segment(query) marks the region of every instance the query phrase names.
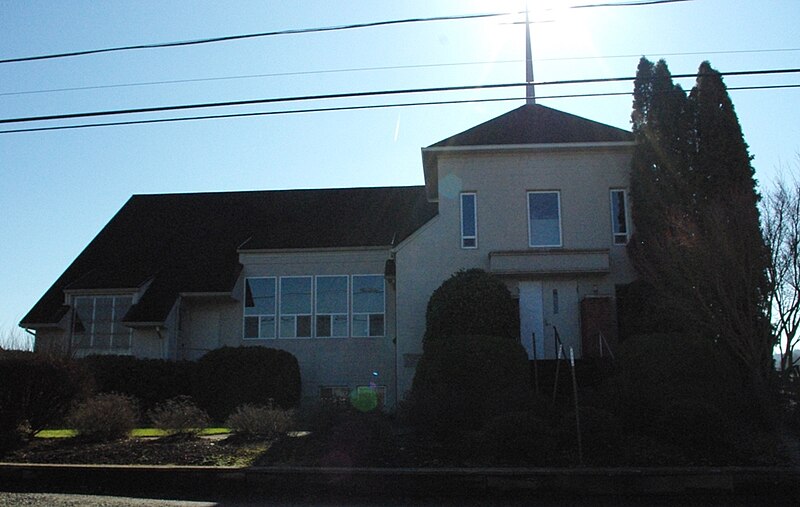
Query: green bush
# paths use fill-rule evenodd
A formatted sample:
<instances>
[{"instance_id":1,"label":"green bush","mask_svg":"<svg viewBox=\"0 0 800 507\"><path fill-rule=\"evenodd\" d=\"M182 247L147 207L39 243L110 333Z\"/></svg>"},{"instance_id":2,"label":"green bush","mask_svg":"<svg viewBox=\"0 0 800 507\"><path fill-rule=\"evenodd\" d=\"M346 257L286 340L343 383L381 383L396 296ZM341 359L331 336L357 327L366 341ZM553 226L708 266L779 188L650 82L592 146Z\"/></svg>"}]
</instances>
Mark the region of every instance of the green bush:
<instances>
[{"instance_id":1,"label":"green bush","mask_svg":"<svg viewBox=\"0 0 800 507\"><path fill-rule=\"evenodd\" d=\"M480 438L480 446L482 462L492 465L542 466L551 464L557 447L556 435L546 420L539 417L532 411L506 413L491 419L483 429Z\"/></svg>"},{"instance_id":2,"label":"green bush","mask_svg":"<svg viewBox=\"0 0 800 507\"><path fill-rule=\"evenodd\" d=\"M706 400L694 399L683 399L670 402L665 407L650 429L649 433L661 441L679 447L685 455L695 461L705 464L730 464L736 452L731 425L727 417L717 408Z\"/></svg>"},{"instance_id":3,"label":"green bush","mask_svg":"<svg viewBox=\"0 0 800 507\"><path fill-rule=\"evenodd\" d=\"M504 338L492 336L461 336L446 340L434 340L428 343L417 366L410 397L409 415L412 422L421 428L439 434L454 430L479 430L492 418L507 412L523 411L529 408L531 397L530 367L526 353L518 342Z\"/></svg>"},{"instance_id":4,"label":"green bush","mask_svg":"<svg viewBox=\"0 0 800 507\"><path fill-rule=\"evenodd\" d=\"M425 342L459 336L478 335L508 337L516 340L519 336L519 323L518 306L512 298L505 284L497 277L479 269L472 269L455 273L433 292L427 306L426 321Z\"/></svg>"},{"instance_id":5,"label":"green bush","mask_svg":"<svg viewBox=\"0 0 800 507\"><path fill-rule=\"evenodd\" d=\"M294 410L267 406L246 404L238 407L226 420L225 426L237 434L251 437L255 436L273 438L283 434L290 430L293 423Z\"/></svg>"},{"instance_id":6,"label":"green bush","mask_svg":"<svg viewBox=\"0 0 800 507\"><path fill-rule=\"evenodd\" d=\"M127 437L135 427L138 417L137 405L134 399L129 396L115 393L103 393L95 396L79 404L73 409L68 418L69 425L77 432L79 437L94 441L109 441Z\"/></svg>"},{"instance_id":7,"label":"green bush","mask_svg":"<svg viewBox=\"0 0 800 507\"><path fill-rule=\"evenodd\" d=\"M188 396L181 396L167 400L158 405L152 410L148 412L148 417L156 428L160 429L170 434L197 434L209 426L209 417L207 413L196 406Z\"/></svg>"},{"instance_id":8,"label":"green bush","mask_svg":"<svg viewBox=\"0 0 800 507\"><path fill-rule=\"evenodd\" d=\"M214 350L204 355L197 361L193 396L215 421L224 421L238 406L246 404L267 405L273 403L283 408L292 408L299 402L301 385L299 367L296 359L290 352L258 346L252 347L225 347Z\"/></svg>"},{"instance_id":9,"label":"green bush","mask_svg":"<svg viewBox=\"0 0 800 507\"><path fill-rule=\"evenodd\" d=\"M192 380L195 363L184 361L172 361L156 359L141 359L130 356L110 355L93 355L80 360L91 374L94 379L97 393L122 393L136 398L142 411L146 413L167 400L183 395L191 395Z\"/></svg>"},{"instance_id":10,"label":"green bush","mask_svg":"<svg viewBox=\"0 0 800 507\"><path fill-rule=\"evenodd\" d=\"M32 352L12 351L0 352L0 432L6 435L16 433L20 427L31 435L47 427L61 422L73 402L83 399L90 392L91 380L84 370L73 361Z\"/></svg>"}]
</instances>

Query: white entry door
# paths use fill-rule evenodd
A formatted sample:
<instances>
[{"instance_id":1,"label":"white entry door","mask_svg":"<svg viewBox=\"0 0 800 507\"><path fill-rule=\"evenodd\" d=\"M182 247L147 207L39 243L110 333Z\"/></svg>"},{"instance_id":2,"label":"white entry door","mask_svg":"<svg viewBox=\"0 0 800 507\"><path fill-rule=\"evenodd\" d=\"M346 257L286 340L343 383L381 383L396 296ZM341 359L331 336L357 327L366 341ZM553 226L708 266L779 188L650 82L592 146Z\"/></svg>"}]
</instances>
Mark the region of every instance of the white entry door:
<instances>
[{"instance_id":1,"label":"white entry door","mask_svg":"<svg viewBox=\"0 0 800 507\"><path fill-rule=\"evenodd\" d=\"M541 282L531 281L519 282L519 301L521 341L530 359L536 358L540 359L544 359L544 322L543 289Z\"/></svg>"}]
</instances>

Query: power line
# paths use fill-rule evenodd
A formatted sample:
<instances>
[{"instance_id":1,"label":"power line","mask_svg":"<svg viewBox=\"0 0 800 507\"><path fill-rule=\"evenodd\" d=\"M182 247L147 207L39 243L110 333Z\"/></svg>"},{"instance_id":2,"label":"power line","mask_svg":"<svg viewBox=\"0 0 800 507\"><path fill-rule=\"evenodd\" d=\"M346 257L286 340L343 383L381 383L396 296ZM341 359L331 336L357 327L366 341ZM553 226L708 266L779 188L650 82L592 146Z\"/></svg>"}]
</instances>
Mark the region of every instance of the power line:
<instances>
[{"instance_id":1,"label":"power line","mask_svg":"<svg viewBox=\"0 0 800 507\"><path fill-rule=\"evenodd\" d=\"M283 30L235 35L180 41L122 46L61 53L4 59L0 60L0 64L15 63L71 57L134 50L163 48L196 45L275 36L336 31L375 27L401 24L456 20L476 19L506 16L515 13L489 13L485 14L475 14L418 18L412 18L345 25Z\"/></svg>"},{"instance_id":2,"label":"power line","mask_svg":"<svg viewBox=\"0 0 800 507\"><path fill-rule=\"evenodd\" d=\"M470 99L383 104L344 106L277 111L238 113L184 117L163 118L144 120L136 120L102 123L97 123L44 127L35 127L0 131L1 134L21 133L101 127L135 125L218 119L225 119L323 112L347 111L407 107L441 105L511 101L523 100L519 97L509 97L505 98ZM630 96L633 92L601 92L599 93L569 94L542 96L537 97L538 100L549 99L580 98L608 97L613 96ZM789 84L787 85L764 85L733 87L727 87L728 91L800 88L800 84Z\"/></svg>"},{"instance_id":3,"label":"power line","mask_svg":"<svg viewBox=\"0 0 800 507\"><path fill-rule=\"evenodd\" d=\"M29 117L0 119L0 124L73 119L93 117L148 113L226 107L320 100L372 97L409 94L498 89L525 86L530 83L504 83L500 84L474 85L369 91L284 97L192 104L100 111ZM538 82L533 84L541 86L620 82L621 81L632 81L636 77L617 77L615 78L597 78ZM768 75L792 73L800 73L800 67L789 69L776 69L720 72L721 76ZM672 74L673 79L692 78L699 76L699 74Z\"/></svg>"},{"instance_id":4,"label":"power line","mask_svg":"<svg viewBox=\"0 0 800 507\"><path fill-rule=\"evenodd\" d=\"M413 69L479 65L520 63L526 61L522 59L424 64L348 68L338 69L325 69L301 71L226 76L184 79L154 81L60 88L37 90L26 90L14 92L2 92L0 96L11 96L48 93L105 89L172 84L176 84L276 77L283 77L355 72ZM676 56L738 54L782 52L798 52L800 48L769 48L768 49L736 50L683 52L669 53L652 53L659 57ZM641 54L582 56L550 58L537 58L537 61L565 61L626 58L639 58Z\"/></svg>"},{"instance_id":5,"label":"power line","mask_svg":"<svg viewBox=\"0 0 800 507\"><path fill-rule=\"evenodd\" d=\"M571 9L605 7L621 7L642 6L662 4L685 2L694 0L635 0L628 2L616 2L597 4L593 4L570 6Z\"/></svg>"}]
</instances>

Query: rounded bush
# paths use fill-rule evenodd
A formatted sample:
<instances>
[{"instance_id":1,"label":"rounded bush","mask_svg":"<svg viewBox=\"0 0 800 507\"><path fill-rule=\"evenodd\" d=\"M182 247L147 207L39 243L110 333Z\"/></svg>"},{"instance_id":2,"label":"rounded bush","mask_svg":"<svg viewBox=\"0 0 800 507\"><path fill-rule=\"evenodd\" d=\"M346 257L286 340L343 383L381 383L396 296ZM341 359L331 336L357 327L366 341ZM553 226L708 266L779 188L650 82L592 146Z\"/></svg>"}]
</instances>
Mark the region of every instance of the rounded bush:
<instances>
[{"instance_id":1,"label":"rounded bush","mask_svg":"<svg viewBox=\"0 0 800 507\"><path fill-rule=\"evenodd\" d=\"M482 457L488 464L527 466L542 466L550 464L557 447L557 442L554 432L546 421L531 411L523 411L504 414L491 419L481 432L480 441L480 446Z\"/></svg>"},{"instance_id":2,"label":"rounded bush","mask_svg":"<svg viewBox=\"0 0 800 507\"><path fill-rule=\"evenodd\" d=\"M293 423L294 411L290 410L260 405L246 404L238 407L226 420L225 426L237 434L251 437L255 436L273 438L283 434L290 430Z\"/></svg>"},{"instance_id":3,"label":"rounded bush","mask_svg":"<svg viewBox=\"0 0 800 507\"><path fill-rule=\"evenodd\" d=\"M301 386L299 366L296 358L289 352L257 346L251 347L225 347L213 350L204 355L197 361L193 396L215 421L223 421L239 406L245 404L268 405L272 403L283 408L292 408L299 403Z\"/></svg>"},{"instance_id":4,"label":"rounded bush","mask_svg":"<svg viewBox=\"0 0 800 507\"><path fill-rule=\"evenodd\" d=\"M196 406L189 396L180 396L168 400L158 405L152 410L148 412L148 417L155 427L170 434L182 434L186 435L199 433L209 425L209 417L207 413Z\"/></svg>"},{"instance_id":5,"label":"rounded bush","mask_svg":"<svg viewBox=\"0 0 800 507\"><path fill-rule=\"evenodd\" d=\"M585 457L592 461L601 461L618 446L623 436L621 424L617 417L608 411L600 408L582 406L578 410L582 448ZM575 411L573 410L564 415L559 425L561 436L561 445L565 448L577 449L577 432Z\"/></svg>"},{"instance_id":6,"label":"rounded bush","mask_svg":"<svg viewBox=\"0 0 800 507\"><path fill-rule=\"evenodd\" d=\"M464 270L454 274L433 292L427 306L425 342L457 336L477 335L498 336L517 339L519 335L519 324L518 307L504 283L497 277L479 269Z\"/></svg>"},{"instance_id":7,"label":"rounded bush","mask_svg":"<svg viewBox=\"0 0 800 507\"><path fill-rule=\"evenodd\" d=\"M530 378L529 362L523 347L517 342L506 338L491 336L459 336L452 339L431 341L426 348L417 366L410 397L409 414L411 421L422 429L438 433L445 433L451 430L479 430L490 419L503 413L528 410L532 394Z\"/></svg>"},{"instance_id":8,"label":"rounded bush","mask_svg":"<svg viewBox=\"0 0 800 507\"><path fill-rule=\"evenodd\" d=\"M95 396L79 404L73 409L68 418L69 425L77 432L79 437L96 441L109 441L127 437L135 427L138 417L138 408L134 399L126 395L111 393L103 393Z\"/></svg>"},{"instance_id":9,"label":"rounded bush","mask_svg":"<svg viewBox=\"0 0 800 507\"><path fill-rule=\"evenodd\" d=\"M732 434L732 429L728 420L721 411L707 401L696 399L684 399L671 402L666 405L663 412L650 429L650 434L662 441L679 447L689 457L709 463L718 464L728 464L735 451L735 444Z\"/></svg>"}]
</instances>

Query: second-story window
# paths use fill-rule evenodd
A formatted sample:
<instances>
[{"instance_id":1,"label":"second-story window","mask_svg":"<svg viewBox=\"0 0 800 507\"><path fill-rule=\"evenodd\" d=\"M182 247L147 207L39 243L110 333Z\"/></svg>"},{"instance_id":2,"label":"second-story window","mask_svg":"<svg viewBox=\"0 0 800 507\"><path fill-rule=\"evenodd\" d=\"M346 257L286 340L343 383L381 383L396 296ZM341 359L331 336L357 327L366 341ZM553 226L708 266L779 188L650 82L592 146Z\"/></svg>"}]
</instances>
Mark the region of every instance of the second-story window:
<instances>
[{"instance_id":1,"label":"second-story window","mask_svg":"<svg viewBox=\"0 0 800 507\"><path fill-rule=\"evenodd\" d=\"M528 196L529 242L530 247L560 247L562 243L560 209L560 193L556 191L530 191Z\"/></svg>"},{"instance_id":2,"label":"second-story window","mask_svg":"<svg viewBox=\"0 0 800 507\"><path fill-rule=\"evenodd\" d=\"M475 192L463 193L460 196L461 218L461 244L462 248L469 249L477 248L477 197Z\"/></svg>"},{"instance_id":3,"label":"second-story window","mask_svg":"<svg viewBox=\"0 0 800 507\"><path fill-rule=\"evenodd\" d=\"M626 191L622 189L612 189L610 194L611 214L612 227L613 243L619 245L625 245L628 241L628 230L626 206L627 206Z\"/></svg>"},{"instance_id":4,"label":"second-story window","mask_svg":"<svg viewBox=\"0 0 800 507\"><path fill-rule=\"evenodd\" d=\"M280 338L311 337L312 293L312 278L308 275L298 277L281 277L280 282Z\"/></svg>"}]
</instances>

